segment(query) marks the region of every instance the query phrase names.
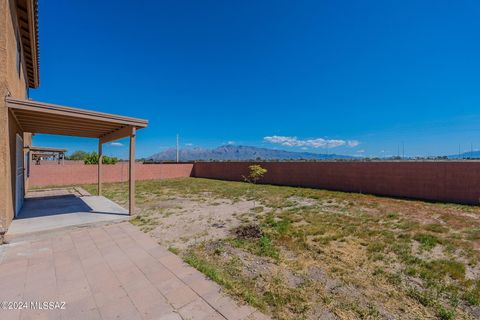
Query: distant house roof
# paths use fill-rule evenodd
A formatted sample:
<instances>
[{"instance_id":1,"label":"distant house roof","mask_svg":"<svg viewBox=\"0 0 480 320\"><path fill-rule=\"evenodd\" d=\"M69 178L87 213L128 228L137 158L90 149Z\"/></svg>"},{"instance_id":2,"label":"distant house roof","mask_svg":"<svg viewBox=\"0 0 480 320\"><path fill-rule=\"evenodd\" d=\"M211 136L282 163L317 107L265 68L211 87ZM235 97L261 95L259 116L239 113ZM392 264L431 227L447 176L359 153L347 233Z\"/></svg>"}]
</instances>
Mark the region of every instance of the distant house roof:
<instances>
[{"instance_id":1,"label":"distant house roof","mask_svg":"<svg viewBox=\"0 0 480 320\"><path fill-rule=\"evenodd\" d=\"M63 153L67 152L67 149L61 148L44 147L34 146L30 146L29 150L32 152L36 152L43 153L47 152L58 153Z\"/></svg>"},{"instance_id":2,"label":"distant house roof","mask_svg":"<svg viewBox=\"0 0 480 320\"><path fill-rule=\"evenodd\" d=\"M26 71L29 88L37 88L39 85L39 53L38 30L38 0L16 0L16 11L18 19L20 37L24 56L26 64Z\"/></svg>"}]
</instances>

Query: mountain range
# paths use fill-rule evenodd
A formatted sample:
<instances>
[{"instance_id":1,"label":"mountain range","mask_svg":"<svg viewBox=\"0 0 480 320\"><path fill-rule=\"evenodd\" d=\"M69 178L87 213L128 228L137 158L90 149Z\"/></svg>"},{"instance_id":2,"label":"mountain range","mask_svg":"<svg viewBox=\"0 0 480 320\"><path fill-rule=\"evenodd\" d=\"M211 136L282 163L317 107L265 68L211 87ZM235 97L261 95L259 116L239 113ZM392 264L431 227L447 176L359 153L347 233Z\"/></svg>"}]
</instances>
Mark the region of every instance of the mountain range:
<instances>
[{"instance_id":1,"label":"mountain range","mask_svg":"<svg viewBox=\"0 0 480 320\"><path fill-rule=\"evenodd\" d=\"M193 161L197 160L204 161L221 161L236 160L240 161L253 160L314 160L337 159L353 159L356 157L334 154L321 154L306 152L295 152L249 146L235 145L229 144L210 149L198 147L179 149L179 157L180 161ZM147 160L154 161L172 161L176 160L176 148L170 148L155 154L147 158Z\"/></svg>"},{"instance_id":2,"label":"mountain range","mask_svg":"<svg viewBox=\"0 0 480 320\"><path fill-rule=\"evenodd\" d=\"M466 152L458 154L448 156L449 159L479 159L480 157L480 151L473 151L469 152Z\"/></svg>"},{"instance_id":3,"label":"mountain range","mask_svg":"<svg viewBox=\"0 0 480 320\"><path fill-rule=\"evenodd\" d=\"M296 152L250 146L228 144L214 148L204 148L198 147L179 149L179 157L180 161L236 161L259 160L317 160L340 159L348 160L363 159L360 157L348 156L346 155L304 152ZM153 161L176 161L176 148L169 148L146 158L146 160ZM458 159L480 159L480 151L474 151L458 154L445 156L444 158L453 160Z\"/></svg>"}]
</instances>

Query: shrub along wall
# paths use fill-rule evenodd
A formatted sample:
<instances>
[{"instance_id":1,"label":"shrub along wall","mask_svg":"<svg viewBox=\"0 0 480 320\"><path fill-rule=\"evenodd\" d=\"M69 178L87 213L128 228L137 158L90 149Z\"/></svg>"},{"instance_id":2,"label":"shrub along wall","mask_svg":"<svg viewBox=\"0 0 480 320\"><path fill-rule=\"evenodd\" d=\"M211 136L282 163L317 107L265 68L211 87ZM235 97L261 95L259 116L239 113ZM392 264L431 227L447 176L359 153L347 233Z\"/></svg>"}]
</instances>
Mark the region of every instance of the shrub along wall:
<instances>
[{"instance_id":1,"label":"shrub along wall","mask_svg":"<svg viewBox=\"0 0 480 320\"><path fill-rule=\"evenodd\" d=\"M480 162L474 161L377 161L371 162L349 161L341 162L328 161L324 162L260 162L268 171L261 183L280 185L307 187L341 191L355 192L387 196L411 198L427 200L468 204L479 204L480 192ZM215 179L241 181L243 175L248 175L248 166L254 163L242 162L200 162L195 164L193 176L198 177Z\"/></svg>"}]
</instances>

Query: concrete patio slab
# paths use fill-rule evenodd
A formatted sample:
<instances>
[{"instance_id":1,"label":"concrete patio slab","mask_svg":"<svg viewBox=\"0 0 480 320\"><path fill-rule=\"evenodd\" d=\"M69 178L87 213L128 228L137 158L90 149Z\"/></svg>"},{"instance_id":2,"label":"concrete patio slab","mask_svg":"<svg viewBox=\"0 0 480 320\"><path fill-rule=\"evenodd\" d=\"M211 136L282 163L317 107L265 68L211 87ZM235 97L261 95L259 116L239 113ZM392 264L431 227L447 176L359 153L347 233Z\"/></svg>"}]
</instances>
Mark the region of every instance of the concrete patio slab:
<instances>
[{"instance_id":1,"label":"concrete patio slab","mask_svg":"<svg viewBox=\"0 0 480 320\"><path fill-rule=\"evenodd\" d=\"M5 237L6 241L12 241L17 238L40 232L49 232L53 230L96 223L123 220L129 219L128 211L110 200L102 196L97 196L83 195L75 189L70 188L68 189L60 189L44 190L29 192L25 198L24 204L19 214L12 222Z\"/></svg>"},{"instance_id":2,"label":"concrete patio slab","mask_svg":"<svg viewBox=\"0 0 480 320\"><path fill-rule=\"evenodd\" d=\"M158 319L162 320L211 319L270 319L251 307L238 304L223 293L218 285L205 278L201 273L182 262L180 258L159 245L150 237L126 221L99 226L88 226L41 234L33 239L20 241L0 246L0 301L23 302L21 310L17 305L1 305L0 310L0 319ZM43 306L42 302L47 302L47 307L39 308L32 308L39 303ZM48 302L52 302L52 308L48 307Z\"/></svg>"}]
</instances>

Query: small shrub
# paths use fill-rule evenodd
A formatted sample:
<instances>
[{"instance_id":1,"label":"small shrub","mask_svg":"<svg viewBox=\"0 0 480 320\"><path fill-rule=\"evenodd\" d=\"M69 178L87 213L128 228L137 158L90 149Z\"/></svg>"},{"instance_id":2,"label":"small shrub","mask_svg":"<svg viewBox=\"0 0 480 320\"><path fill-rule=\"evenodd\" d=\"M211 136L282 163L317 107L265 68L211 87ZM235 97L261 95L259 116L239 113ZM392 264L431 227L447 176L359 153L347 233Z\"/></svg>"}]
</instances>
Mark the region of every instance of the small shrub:
<instances>
[{"instance_id":1,"label":"small shrub","mask_svg":"<svg viewBox=\"0 0 480 320\"><path fill-rule=\"evenodd\" d=\"M374 276L384 276L385 274L385 272L383 268L378 267L376 268L375 268L372 274Z\"/></svg>"},{"instance_id":2,"label":"small shrub","mask_svg":"<svg viewBox=\"0 0 480 320\"><path fill-rule=\"evenodd\" d=\"M225 251L225 249L222 243L219 243L219 245L215 247L214 252L214 254L218 256L224 253Z\"/></svg>"},{"instance_id":3,"label":"small shrub","mask_svg":"<svg viewBox=\"0 0 480 320\"><path fill-rule=\"evenodd\" d=\"M139 216L135 216L134 218L130 220L130 223L134 225L141 226L145 224L146 222L146 221L145 217Z\"/></svg>"},{"instance_id":4,"label":"small shrub","mask_svg":"<svg viewBox=\"0 0 480 320\"><path fill-rule=\"evenodd\" d=\"M252 208L251 211L255 213L260 213L264 211L264 207L260 206L256 206Z\"/></svg>"},{"instance_id":5,"label":"small shrub","mask_svg":"<svg viewBox=\"0 0 480 320\"><path fill-rule=\"evenodd\" d=\"M146 216L142 216L138 215L131 219L130 222L132 224L140 227L141 231L145 232L146 233L152 231L159 223L159 221L155 218Z\"/></svg>"},{"instance_id":6,"label":"small shrub","mask_svg":"<svg viewBox=\"0 0 480 320\"><path fill-rule=\"evenodd\" d=\"M467 229L466 234L467 232L467 239L470 240L480 240L480 228L476 227L478 228L473 228Z\"/></svg>"},{"instance_id":7,"label":"small shrub","mask_svg":"<svg viewBox=\"0 0 480 320\"><path fill-rule=\"evenodd\" d=\"M226 279L218 269L211 265L206 261L198 257L195 254L191 253L186 255L184 259L185 262L198 270L204 274L209 278L215 282L226 287L228 290L232 287L231 283Z\"/></svg>"},{"instance_id":8,"label":"small shrub","mask_svg":"<svg viewBox=\"0 0 480 320\"><path fill-rule=\"evenodd\" d=\"M413 288L411 288L407 293L408 296L422 304L424 306L433 306L435 301L433 295L428 291L421 291L417 289Z\"/></svg>"},{"instance_id":9,"label":"small shrub","mask_svg":"<svg viewBox=\"0 0 480 320\"><path fill-rule=\"evenodd\" d=\"M387 274L387 280L390 284L395 285L400 285L402 282L402 276L398 273L394 273L392 274Z\"/></svg>"},{"instance_id":10,"label":"small shrub","mask_svg":"<svg viewBox=\"0 0 480 320\"><path fill-rule=\"evenodd\" d=\"M399 217L398 213L392 212L387 214L387 218L390 219L394 220L399 218Z\"/></svg>"},{"instance_id":11,"label":"small shrub","mask_svg":"<svg viewBox=\"0 0 480 320\"><path fill-rule=\"evenodd\" d=\"M279 235L284 236L288 234L290 227L291 224L289 220L285 219L279 220L274 220L271 216L267 221L267 225L276 231Z\"/></svg>"},{"instance_id":12,"label":"small shrub","mask_svg":"<svg viewBox=\"0 0 480 320\"><path fill-rule=\"evenodd\" d=\"M244 180L247 182L255 184L261 179L262 179L265 174L267 173L267 169L264 168L260 165L251 165L247 168L249 168L249 173L247 177L243 176Z\"/></svg>"},{"instance_id":13,"label":"small shrub","mask_svg":"<svg viewBox=\"0 0 480 320\"><path fill-rule=\"evenodd\" d=\"M463 263L452 260L440 259L442 260L436 260L426 263L421 273L422 278L427 279L432 279L443 280L444 277L447 276L455 280L464 280L466 271L465 266Z\"/></svg>"},{"instance_id":14,"label":"small shrub","mask_svg":"<svg viewBox=\"0 0 480 320\"><path fill-rule=\"evenodd\" d=\"M440 224L429 224L424 227L425 230L437 233L444 233L448 231L448 228Z\"/></svg>"},{"instance_id":15,"label":"small shrub","mask_svg":"<svg viewBox=\"0 0 480 320\"><path fill-rule=\"evenodd\" d=\"M242 296L244 300L248 303L252 305L259 305L259 303L257 298L255 294L255 293L248 289L246 289L242 292Z\"/></svg>"},{"instance_id":16,"label":"small shrub","mask_svg":"<svg viewBox=\"0 0 480 320\"><path fill-rule=\"evenodd\" d=\"M454 310L450 310L442 306L438 309L437 315L439 319L444 320L450 320L455 318L455 314Z\"/></svg>"},{"instance_id":17,"label":"small shrub","mask_svg":"<svg viewBox=\"0 0 480 320\"><path fill-rule=\"evenodd\" d=\"M176 255L178 255L180 253L179 249L173 246L169 246L168 249L169 251Z\"/></svg>"},{"instance_id":18,"label":"small shrub","mask_svg":"<svg viewBox=\"0 0 480 320\"><path fill-rule=\"evenodd\" d=\"M476 280L472 288L464 294L464 299L471 305L479 305L480 303L480 280Z\"/></svg>"},{"instance_id":19,"label":"small shrub","mask_svg":"<svg viewBox=\"0 0 480 320\"><path fill-rule=\"evenodd\" d=\"M439 242L438 238L432 235L428 234L418 234L413 238L420 243L422 249L429 251L435 247Z\"/></svg>"},{"instance_id":20,"label":"small shrub","mask_svg":"<svg viewBox=\"0 0 480 320\"><path fill-rule=\"evenodd\" d=\"M367 252L371 254L378 253L383 253L386 247L385 243L379 242L374 242L367 245Z\"/></svg>"},{"instance_id":21,"label":"small shrub","mask_svg":"<svg viewBox=\"0 0 480 320\"><path fill-rule=\"evenodd\" d=\"M250 165L249 168L249 172L248 176L243 176L243 179L247 182L252 184L256 184L259 180L261 180L266 173L267 173L267 169L266 169L259 165ZM256 207L256 203L255 199L255 195L253 198L253 202L254 208Z\"/></svg>"},{"instance_id":22,"label":"small shrub","mask_svg":"<svg viewBox=\"0 0 480 320\"><path fill-rule=\"evenodd\" d=\"M267 235L263 235L259 240L260 246L260 255L265 256L271 257L277 259L278 259L279 255L278 251L273 247L272 240Z\"/></svg>"},{"instance_id":23,"label":"small shrub","mask_svg":"<svg viewBox=\"0 0 480 320\"><path fill-rule=\"evenodd\" d=\"M411 276L417 276L415 275L419 272L418 271L415 267L411 266L407 266L409 267L406 267L404 271L406 275Z\"/></svg>"}]
</instances>

